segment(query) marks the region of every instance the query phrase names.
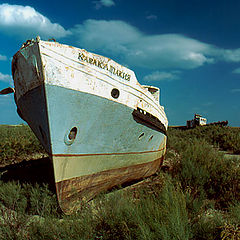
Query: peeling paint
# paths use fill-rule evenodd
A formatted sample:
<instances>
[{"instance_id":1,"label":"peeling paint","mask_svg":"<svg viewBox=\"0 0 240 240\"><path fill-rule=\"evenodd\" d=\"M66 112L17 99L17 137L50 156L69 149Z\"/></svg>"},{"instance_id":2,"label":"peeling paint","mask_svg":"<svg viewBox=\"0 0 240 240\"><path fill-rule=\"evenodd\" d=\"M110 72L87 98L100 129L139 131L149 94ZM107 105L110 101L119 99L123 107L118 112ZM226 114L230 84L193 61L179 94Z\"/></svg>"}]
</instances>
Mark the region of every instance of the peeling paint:
<instances>
[{"instance_id":1,"label":"peeling paint","mask_svg":"<svg viewBox=\"0 0 240 240\"><path fill-rule=\"evenodd\" d=\"M23 117L28 123L49 153L52 159L58 198L63 211L68 212L72 210L72 204L84 198L89 200L101 190L105 190L118 184L148 176L154 173L162 162L166 149L166 134L168 121L164 111L164 107L159 105L159 89L152 86L143 86L139 84L133 71L106 57L91 53L85 50L53 42L42 41L38 38L26 42L13 58L12 65L12 71L14 82L16 103ZM71 192L73 188L77 191L77 197Z\"/></svg>"}]
</instances>

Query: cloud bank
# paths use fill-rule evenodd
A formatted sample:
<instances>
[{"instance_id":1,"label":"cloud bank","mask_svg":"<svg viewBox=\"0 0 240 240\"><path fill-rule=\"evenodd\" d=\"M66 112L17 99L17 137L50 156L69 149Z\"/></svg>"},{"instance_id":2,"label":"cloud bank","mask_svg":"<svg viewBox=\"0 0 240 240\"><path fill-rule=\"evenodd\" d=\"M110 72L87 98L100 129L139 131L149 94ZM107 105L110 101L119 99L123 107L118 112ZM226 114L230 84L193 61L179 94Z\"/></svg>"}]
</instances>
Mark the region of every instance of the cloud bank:
<instances>
[{"instance_id":1,"label":"cloud bank","mask_svg":"<svg viewBox=\"0 0 240 240\"><path fill-rule=\"evenodd\" d=\"M36 37L36 35L40 35L46 38L50 37L61 38L66 36L71 33L66 30L60 25L56 23L52 23L48 18L39 13L33 8L29 6L14 5L4 4L0 4L0 32L3 32L9 35L16 35L21 36L27 38Z\"/></svg>"},{"instance_id":2,"label":"cloud bank","mask_svg":"<svg viewBox=\"0 0 240 240\"><path fill-rule=\"evenodd\" d=\"M58 39L67 37L71 34L71 40L73 45L110 57L125 65L129 66L130 68L139 67L151 70L151 74L145 77L146 81L158 79L175 79L179 77L172 70L194 69L209 64L213 64L219 61L232 62L240 62L240 49L223 49L180 34L147 34L130 24L120 20L100 20L90 19L86 20L80 24L77 24L70 29L66 29L58 23L52 23L49 19L38 12L33 8L29 6L14 5L6 4L0 4L0 33L16 36L26 39L40 35L42 39L47 39L51 37ZM106 7L110 7L115 5L114 0L100 0L94 2ZM0 60L6 60L6 56L0 55ZM236 69L235 73L238 73Z\"/></svg>"},{"instance_id":3,"label":"cloud bank","mask_svg":"<svg viewBox=\"0 0 240 240\"><path fill-rule=\"evenodd\" d=\"M114 1L112 0L100 0L101 4L106 7L110 7L115 5Z\"/></svg>"},{"instance_id":4,"label":"cloud bank","mask_svg":"<svg viewBox=\"0 0 240 240\"><path fill-rule=\"evenodd\" d=\"M96 1L93 1L94 5L95 3L95 8L98 9L100 9L102 7L111 7L115 5L115 2L112 0L100 0Z\"/></svg>"},{"instance_id":5,"label":"cloud bank","mask_svg":"<svg viewBox=\"0 0 240 240\"><path fill-rule=\"evenodd\" d=\"M232 89L231 92L234 93L240 93L240 89Z\"/></svg>"},{"instance_id":6,"label":"cloud bank","mask_svg":"<svg viewBox=\"0 0 240 240\"><path fill-rule=\"evenodd\" d=\"M146 15L146 19L151 20L157 20L158 18L156 15L152 14L147 16Z\"/></svg>"},{"instance_id":7,"label":"cloud bank","mask_svg":"<svg viewBox=\"0 0 240 240\"><path fill-rule=\"evenodd\" d=\"M232 73L239 74L240 74L240 68L236 68L236 69L232 71Z\"/></svg>"},{"instance_id":8,"label":"cloud bank","mask_svg":"<svg viewBox=\"0 0 240 240\"><path fill-rule=\"evenodd\" d=\"M133 26L123 21L112 20L108 21L104 20L97 20L89 19L80 24L77 25L71 30L77 40L77 44L80 46L93 51L97 51L107 55L120 57L127 65L134 66L145 67L151 69L175 68L186 69L190 69L202 66L207 63L213 63L214 59L208 54L211 50L212 46L179 34L146 35Z\"/></svg>"},{"instance_id":9,"label":"cloud bank","mask_svg":"<svg viewBox=\"0 0 240 240\"><path fill-rule=\"evenodd\" d=\"M7 57L3 55L0 54L0 61L6 61L7 59Z\"/></svg>"},{"instance_id":10,"label":"cloud bank","mask_svg":"<svg viewBox=\"0 0 240 240\"><path fill-rule=\"evenodd\" d=\"M169 81L179 79L179 72L165 72L155 71L150 74L145 76L143 80L147 82L160 81L164 80L165 81Z\"/></svg>"},{"instance_id":11,"label":"cloud bank","mask_svg":"<svg viewBox=\"0 0 240 240\"><path fill-rule=\"evenodd\" d=\"M94 20L90 19L85 21L81 24L76 25L71 30L79 46L96 51L101 51L106 54L110 54L121 55L126 54L129 50L129 44L134 42L141 37L141 33L134 27L122 21L112 20L113 21L99 20Z\"/></svg>"},{"instance_id":12,"label":"cloud bank","mask_svg":"<svg viewBox=\"0 0 240 240\"><path fill-rule=\"evenodd\" d=\"M161 72L156 73L155 71L173 69L173 70L194 69L209 64L213 64L220 61L229 62L240 62L240 49L223 49L180 34L163 34L147 35L135 27L123 21L117 20L99 20L89 19L80 24L76 25L71 30L76 40L76 44L80 47L111 57L131 67L140 67L153 70L154 75L148 78L154 79L155 76Z\"/></svg>"},{"instance_id":13,"label":"cloud bank","mask_svg":"<svg viewBox=\"0 0 240 240\"><path fill-rule=\"evenodd\" d=\"M11 76L7 74L4 74L0 72L0 81L10 83L12 80Z\"/></svg>"}]
</instances>

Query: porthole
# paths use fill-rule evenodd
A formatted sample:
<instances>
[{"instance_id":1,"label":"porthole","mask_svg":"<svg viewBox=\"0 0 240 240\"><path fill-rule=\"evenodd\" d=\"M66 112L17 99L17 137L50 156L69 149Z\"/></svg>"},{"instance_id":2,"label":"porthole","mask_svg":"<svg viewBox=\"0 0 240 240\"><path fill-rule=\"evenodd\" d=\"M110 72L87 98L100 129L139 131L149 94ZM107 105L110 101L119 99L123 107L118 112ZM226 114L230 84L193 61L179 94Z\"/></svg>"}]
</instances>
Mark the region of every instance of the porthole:
<instances>
[{"instance_id":1,"label":"porthole","mask_svg":"<svg viewBox=\"0 0 240 240\"><path fill-rule=\"evenodd\" d=\"M144 133L141 133L138 138L138 140L140 140L144 137Z\"/></svg>"},{"instance_id":2,"label":"porthole","mask_svg":"<svg viewBox=\"0 0 240 240\"><path fill-rule=\"evenodd\" d=\"M70 131L68 135L69 140L74 140L76 137L77 132L77 128L75 127L73 127Z\"/></svg>"},{"instance_id":3,"label":"porthole","mask_svg":"<svg viewBox=\"0 0 240 240\"><path fill-rule=\"evenodd\" d=\"M64 139L65 143L65 144L70 145L73 143L76 137L77 133L78 132L77 127L73 127L70 131L67 132Z\"/></svg>"},{"instance_id":4,"label":"porthole","mask_svg":"<svg viewBox=\"0 0 240 240\"><path fill-rule=\"evenodd\" d=\"M113 98L118 98L120 94L119 90L115 88L113 90L112 88L111 95Z\"/></svg>"},{"instance_id":5,"label":"porthole","mask_svg":"<svg viewBox=\"0 0 240 240\"><path fill-rule=\"evenodd\" d=\"M150 142L153 138L153 134L149 139L148 141Z\"/></svg>"}]
</instances>

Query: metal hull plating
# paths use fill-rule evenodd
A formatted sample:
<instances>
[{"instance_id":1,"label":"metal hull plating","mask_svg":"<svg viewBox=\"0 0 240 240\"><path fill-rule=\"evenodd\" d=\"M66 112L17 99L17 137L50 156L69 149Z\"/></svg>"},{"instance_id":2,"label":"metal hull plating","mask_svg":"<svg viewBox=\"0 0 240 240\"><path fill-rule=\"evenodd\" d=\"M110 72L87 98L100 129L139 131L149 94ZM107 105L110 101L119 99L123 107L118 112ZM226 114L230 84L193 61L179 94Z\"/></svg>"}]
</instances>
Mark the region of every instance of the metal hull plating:
<instances>
[{"instance_id":1,"label":"metal hull plating","mask_svg":"<svg viewBox=\"0 0 240 240\"><path fill-rule=\"evenodd\" d=\"M133 72L109 59L89 53L83 50L55 43L44 42L37 40L22 48L14 57L13 64L13 75L16 91L16 101L19 111L52 157L57 193L60 205L64 212L69 213L77 209L81 199L89 200L102 191L123 183L152 175L159 167L165 154L166 144L165 132L167 125L167 120L163 109L149 92L138 83ZM113 89L117 89L117 95L113 93Z\"/></svg>"}]
</instances>

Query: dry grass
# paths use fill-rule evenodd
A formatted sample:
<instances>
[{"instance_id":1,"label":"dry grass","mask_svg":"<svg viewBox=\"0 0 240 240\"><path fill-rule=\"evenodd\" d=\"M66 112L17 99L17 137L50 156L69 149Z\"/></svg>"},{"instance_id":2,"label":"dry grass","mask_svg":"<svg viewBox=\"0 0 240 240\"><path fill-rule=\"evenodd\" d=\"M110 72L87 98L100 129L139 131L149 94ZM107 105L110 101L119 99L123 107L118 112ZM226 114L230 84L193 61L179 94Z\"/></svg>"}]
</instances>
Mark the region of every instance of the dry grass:
<instances>
[{"instance_id":1,"label":"dry grass","mask_svg":"<svg viewBox=\"0 0 240 240\"><path fill-rule=\"evenodd\" d=\"M219 239L240 239L239 223L240 209L239 197L240 177L239 163L237 159L228 160L223 158L209 143L208 137L204 136L205 130L200 129L187 132L176 130L170 130L167 156L163 170L139 184L135 185L124 190L100 195L90 203L83 203L80 211L70 216L66 216L59 210L55 194L50 189L48 185L7 180L0 182L0 239L141 239L160 239L164 240L183 239L204 239L208 240ZM5 164L12 163L24 160L25 156L37 153L43 153L41 146L28 128L25 126L20 129L4 127L0 128L0 136L2 144L1 161ZM214 134L221 135L221 129L211 131L214 139Z\"/></svg>"}]
</instances>

